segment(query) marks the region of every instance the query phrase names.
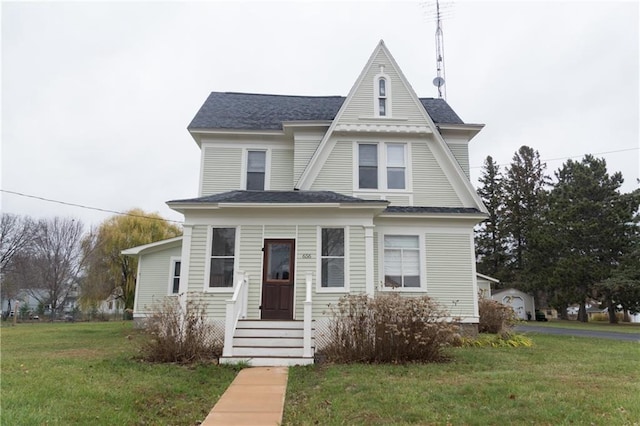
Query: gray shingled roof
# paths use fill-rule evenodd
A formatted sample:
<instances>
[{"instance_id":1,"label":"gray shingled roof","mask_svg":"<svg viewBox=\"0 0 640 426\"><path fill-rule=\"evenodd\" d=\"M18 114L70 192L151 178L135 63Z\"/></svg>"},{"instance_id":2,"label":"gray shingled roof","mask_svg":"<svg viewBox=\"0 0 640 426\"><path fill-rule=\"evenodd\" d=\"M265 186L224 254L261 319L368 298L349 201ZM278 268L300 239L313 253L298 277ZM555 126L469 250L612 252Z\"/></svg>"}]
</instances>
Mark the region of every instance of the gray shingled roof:
<instances>
[{"instance_id":1,"label":"gray shingled roof","mask_svg":"<svg viewBox=\"0 0 640 426\"><path fill-rule=\"evenodd\" d=\"M197 198L168 201L168 203L274 203L348 203L357 204L374 202L383 204L388 202L380 200L368 200L344 195L330 191L253 191L235 190L227 192Z\"/></svg>"},{"instance_id":2,"label":"gray shingled roof","mask_svg":"<svg viewBox=\"0 0 640 426\"><path fill-rule=\"evenodd\" d=\"M384 213L446 213L469 214L477 214L482 212L475 208L462 208L440 207L429 207L407 206L390 206L385 209Z\"/></svg>"},{"instance_id":3,"label":"gray shingled roof","mask_svg":"<svg viewBox=\"0 0 640 426\"><path fill-rule=\"evenodd\" d=\"M261 94L222 92L212 92L208 97L188 127L188 129L231 129L254 130L282 130L282 122L291 121L332 121L346 98L339 96L296 96ZM429 115L435 123L464 124L460 118L443 99L427 98L421 98L420 101Z\"/></svg>"}]
</instances>

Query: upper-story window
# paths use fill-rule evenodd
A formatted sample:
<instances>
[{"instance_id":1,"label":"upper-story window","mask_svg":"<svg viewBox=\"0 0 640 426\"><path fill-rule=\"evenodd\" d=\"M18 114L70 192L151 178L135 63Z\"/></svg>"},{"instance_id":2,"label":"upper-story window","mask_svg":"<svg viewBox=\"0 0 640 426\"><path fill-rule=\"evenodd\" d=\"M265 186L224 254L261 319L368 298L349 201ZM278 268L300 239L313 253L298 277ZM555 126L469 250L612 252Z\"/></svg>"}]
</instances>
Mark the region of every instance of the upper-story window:
<instances>
[{"instance_id":1,"label":"upper-story window","mask_svg":"<svg viewBox=\"0 0 640 426\"><path fill-rule=\"evenodd\" d=\"M265 190L266 160L266 151L247 151L247 165L246 188L248 190L256 190L261 191Z\"/></svg>"},{"instance_id":2,"label":"upper-story window","mask_svg":"<svg viewBox=\"0 0 640 426\"><path fill-rule=\"evenodd\" d=\"M358 174L358 189L395 190L403 190L407 189L407 144L403 143L358 143L358 162L357 166Z\"/></svg>"},{"instance_id":3,"label":"upper-story window","mask_svg":"<svg viewBox=\"0 0 640 426\"><path fill-rule=\"evenodd\" d=\"M380 116L386 116L386 106L387 102L386 89L386 79L381 77L378 81L378 103L379 107L378 111Z\"/></svg>"},{"instance_id":4,"label":"upper-story window","mask_svg":"<svg viewBox=\"0 0 640 426\"><path fill-rule=\"evenodd\" d=\"M359 161L358 165L359 175L359 188L364 189L378 189L378 144L359 144Z\"/></svg>"},{"instance_id":5,"label":"upper-story window","mask_svg":"<svg viewBox=\"0 0 640 426\"><path fill-rule=\"evenodd\" d=\"M391 81L388 75L384 73L384 66L381 64L379 73L374 78L373 82L374 88L373 92L374 96L374 116L379 117L391 117Z\"/></svg>"},{"instance_id":6,"label":"upper-story window","mask_svg":"<svg viewBox=\"0 0 640 426\"><path fill-rule=\"evenodd\" d=\"M406 189L405 176L406 176L405 169L405 144L386 144L387 180L387 189Z\"/></svg>"}]
</instances>

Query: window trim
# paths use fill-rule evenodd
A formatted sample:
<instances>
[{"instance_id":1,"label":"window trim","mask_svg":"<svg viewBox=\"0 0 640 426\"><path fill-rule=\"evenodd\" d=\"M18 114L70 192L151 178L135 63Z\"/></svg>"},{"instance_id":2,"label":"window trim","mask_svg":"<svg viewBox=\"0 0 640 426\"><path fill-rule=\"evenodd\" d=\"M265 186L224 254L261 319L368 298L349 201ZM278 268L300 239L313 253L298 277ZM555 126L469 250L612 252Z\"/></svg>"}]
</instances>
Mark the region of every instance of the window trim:
<instances>
[{"instance_id":1,"label":"window trim","mask_svg":"<svg viewBox=\"0 0 640 426\"><path fill-rule=\"evenodd\" d=\"M359 193L378 193L403 194L412 193L412 175L410 145L409 141L396 142L386 141L388 142L374 141L358 140L354 141L353 154L354 162L353 185L353 191ZM377 172L378 170L378 188L361 188L359 180L360 178L360 164L359 145L377 145L378 159ZM404 148L404 184L405 188L399 189L388 188L387 169L388 169L387 148L390 145L402 145Z\"/></svg>"},{"instance_id":2,"label":"window trim","mask_svg":"<svg viewBox=\"0 0 640 426\"><path fill-rule=\"evenodd\" d=\"M384 292L405 292L414 293L427 292L426 248L425 247L425 236L423 232L417 232L411 229L392 227L386 227L378 232L378 280L380 284L379 291ZM385 250L384 239L385 236L409 236L418 237L419 273L420 287L402 287L394 288L385 286L384 281L385 274L384 271Z\"/></svg>"},{"instance_id":3,"label":"window trim","mask_svg":"<svg viewBox=\"0 0 640 426\"><path fill-rule=\"evenodd\" d=\"M169 260L170 266L167 292L168 296L178 296L180 293L180 278L182 275L182 264L180 256L171 256ZM181 262L181 268L180 275L178 275L179 281L178 291L174 293L173 290L173 281L175 277L175 265L177 262Z\"/></svg>"},{"instance_id":4,"label":"window trim","mask_svg":"<svg viewBox=\"0 0 640 426\"><path fill-rule=\"evenodd\" d=\"M237 276L239 272L239 261L238 257L240 240L240 226L214 225L216 226L208 226L207 233L205 257L205 267L203 285L203 291L206 293L232 293L235 291L235 287L237 280ZM225 229L227 228L231 228L235 229L234 254L234 275L232 287L210 287L209 284L211 268L213 229Z\"/></svg>"},{"instance_id":5,"label":"window trim","mask_svg":"<svg viewBox=\"0 0 640 426\"><path fill-rule=\"evenodd\" d=\"M384 66L380 66L380 72L374 76L373 83L373 95L374 117L384 119L392 117L392 99L391 80L389 75L384 72ZM380 100L385 98L385 115L380 115ZM381 96L380 89L380 80L385 79L385 94Z\"/></svg>"},{"instance_id":6,"label":"window trim","mask_svg":"<svg viewBox=\"0 0 640 426\"><path fill-rule=\"evenodd\" d=\"M271 148L244 148L242 152L241 179L240 186L243 190L247 190L248 157L250 151L258 151L265 152L265 170L264 191L270 190L270 184L271 176L270 172L271 166Z\"/></svg>"},{"instance_id":7,"label":"window trim","mask_svg":"<svg viewBox=\"0 0 640 426\"><path fill-rule=\"evenodd\" d=\"M317 237L316 254L316 293L348 293L350 288L350 261L349 226L329 225L318 225L316 232ZM322 229L327 229L329 228L344 229L344 287L322 287Z\"/></svg>"}]
</instances>

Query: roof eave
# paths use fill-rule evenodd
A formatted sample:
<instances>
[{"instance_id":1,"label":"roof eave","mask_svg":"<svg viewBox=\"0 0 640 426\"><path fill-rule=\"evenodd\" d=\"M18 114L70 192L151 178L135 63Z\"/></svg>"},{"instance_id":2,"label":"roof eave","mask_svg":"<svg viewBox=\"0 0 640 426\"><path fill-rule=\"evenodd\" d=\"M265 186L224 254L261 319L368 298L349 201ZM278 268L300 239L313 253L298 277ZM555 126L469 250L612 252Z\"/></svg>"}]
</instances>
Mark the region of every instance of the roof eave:
<instances>
[{"instance_id":1,"label":"roof eave","mask_svg":"<svg viewBox=\"0 0 640 426\"><path fill-rule=\"evenodd\" d=\"M484 220L489 216L482 213L460 213L452 212L448 213L442 212L427 212L423 213L413 212L383 212L377 217L382 218L411 218L413 219L418 218L441 219L466 219L480 221Z\"/></svg>"}]
</instances>

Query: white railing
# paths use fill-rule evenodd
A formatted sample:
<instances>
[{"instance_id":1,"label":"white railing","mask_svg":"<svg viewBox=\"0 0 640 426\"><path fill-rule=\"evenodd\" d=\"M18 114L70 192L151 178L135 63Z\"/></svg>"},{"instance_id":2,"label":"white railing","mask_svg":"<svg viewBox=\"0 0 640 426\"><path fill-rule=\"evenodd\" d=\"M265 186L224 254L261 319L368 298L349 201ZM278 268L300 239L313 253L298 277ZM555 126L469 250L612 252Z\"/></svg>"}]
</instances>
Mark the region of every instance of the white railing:
<instances>
[{"instance_id":1,"label":"white railing","mask_svg":"<svg viewBox=\"0 0 640 426\"><path fill-rule=\"evenodd\" d=\"M246 318L248 298L248 275L239 272L236 281L236 287L231 299L226 300L225 334L223 350L222 356L227 357L231 357L233 354L233 338L237 324L239 319Z\"/></svg>"},{"instance_id":2,"label":"white railing","mask_svg":"<svg viewBox=\"0 0 640 426\"><path fill-rule=\"evenodd\" d=\"M304 313L303 336L303 357L308 358L313 356L311 348L312 318L312 273L307 271L306 278L306 295L304 305Z\"/></svg>"}]
</instances>

